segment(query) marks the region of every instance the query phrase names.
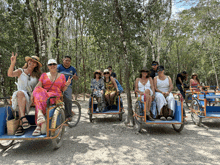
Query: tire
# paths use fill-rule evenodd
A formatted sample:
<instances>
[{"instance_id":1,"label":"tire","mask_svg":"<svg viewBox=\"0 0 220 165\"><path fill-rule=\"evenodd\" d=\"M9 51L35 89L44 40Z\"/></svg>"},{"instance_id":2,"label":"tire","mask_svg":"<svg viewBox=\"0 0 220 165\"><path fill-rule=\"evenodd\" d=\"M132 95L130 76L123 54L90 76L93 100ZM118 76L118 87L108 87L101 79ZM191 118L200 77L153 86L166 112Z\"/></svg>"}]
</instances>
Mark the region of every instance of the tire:
<instances>
[{"instance_id":1,"label":"tire","mask_svg":"<svg viewBox=\"0 0 220 165\"><path fill-rule=\"evenodd\" d=\"M89 119L91 123L93 123L92 114L89 114Z\"/></svg>"},{"instance_id":2,"label":"tire","mask_svg":"<svg viewBox=\"0 0 220 165\"><path fill-rule=\"evenodd\" d=\"M135 118L135 122L136 128L139 133L141 133L143 125L142 127L142 119L138 117L133 117ZM135 104L135 113L138 115L140 115L141 107L140 108L140 103L138 100Z\"/></svg>"},{"instance_id":3,"label":"tire","mask_svg":"<svg viewBox=\"0 0 220 165\"><path fill-rule=\"evenodd\" d=\"M119 116L119 121L122 121L122 113L120 113Z\"/></svg>"},{"instance_id":4,"label":"tire","mask_svg":"<svg viewBox=\"0 0 220 165\"><path fill-rule=\"evenodd\" d=\"M59 126L64 122L65 122L65 118L64 109L63 107L57 107L52 118L51 127L53 129L57 128ZM60 130L61 129L62 129L59 135L56 139L52 139L52 141L53 149L57 149L60 148L63 142L63 137L65 129L64 125L63 127L62 127L58 129L54 132L51 132L51 136L56 136Z\"/></svg>"},{"instance_id":5,"label":"tire","mask_svg":"<svg viewBox=\"0 0 220 165\"><path fill-rule=\"evenodd\" d=\"M0 140L0 149L6 150L7 149L13 145L14 141L15 140Z\"/></svg>"},{"instance_id":6,"label":"tire","mask_svg":"<svg viewBox=\"0 0 220 165\"><path fill-rule=\"evenodd\" d=\"M81 108L80 104L76 101L72 101L72 115L73 113L72 119L69 123L68 121L67 123L70 128L74 127L79 123L81 115Z\"/></svg>"},{"instance_id":7,"label":"tire","mask_svg":"<svg viewBox=\"0 0 220 165\"><path fill-rule=\"evenodd\" d=\"M172 124L173 128L176 132L181 132L183 130L184 126L184 124Z\"/></svg>"},{"instance_id":8,"label":"tire","mask_svg":"<svg viewBox=\"0 0 220 165\"><path fill-rule=\"evenodd\" d=\"M194 124L200 126L202 121L202 119L203 118L199 117L198 116L195 112L191 112L191 117ZM191 104L191 109L198 110L199 108L199 111L201 107L200 106L198 100L193 100ZM201 112L197 113L200 114L201 114Z\"/></svg>"},{"instance_id":9,"label":"tire","mask_svg":"<svg viewBox=\"0 0 220 165\"><path fill-rule=\"evenodd\" d=\"M187 95L185 99L185 102L188 108L190 108L192 100L192 94L191 93L187 94ZM190 99L191 97L191 101Z\"/></svg>"}]
</instances>

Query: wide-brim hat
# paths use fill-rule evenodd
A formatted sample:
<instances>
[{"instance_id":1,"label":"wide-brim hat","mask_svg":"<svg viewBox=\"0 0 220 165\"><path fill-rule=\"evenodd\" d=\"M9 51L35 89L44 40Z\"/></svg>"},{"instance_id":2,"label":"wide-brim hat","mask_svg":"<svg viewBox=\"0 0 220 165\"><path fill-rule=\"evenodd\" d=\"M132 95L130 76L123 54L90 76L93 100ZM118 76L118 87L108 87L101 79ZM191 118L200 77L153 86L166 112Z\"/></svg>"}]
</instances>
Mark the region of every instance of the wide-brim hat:
<instances>
[{"instance_id":1,"label":"wide-brim hat","mask_svg":"<svg viewBox=\"0 0 220 165\"><path fill-rule=\"evenodd\" d=\"M30 56L32 57L26 56L25 59L26 63L27 62L30 60L32 60L38 63L39 67L42 67L42 65L39 60L39 57L35 56Z\"/></svg>"},{"instance_id":2,"label":"wide-brim hat","mask_svg":"<svg viewBox=\"0 0 220 165\"><path fill-rule=\"evenodd\" d=\"M143 67L139 72L149 72L148 68L147 67Z\"/></svg>"},{"instance_id":3,"label":"wide-brim hat","mask_svg":"<svg viewBox=\"0 0 220 165\"><path fill-rule=\"evenodd\" d=\"M99 73L101 76L101 70L97 70L92 74Z\"/></svg>"},{"instance_id":4,"label":"wide-brim hat","mask_svg":"<svg viewBox=\"0 0 220 165\"><path fill-rule=\"evenodd\" d=\"M109 69L105 69L104 72L104 73L109 72Z\"/></svg>"}]
</instances>

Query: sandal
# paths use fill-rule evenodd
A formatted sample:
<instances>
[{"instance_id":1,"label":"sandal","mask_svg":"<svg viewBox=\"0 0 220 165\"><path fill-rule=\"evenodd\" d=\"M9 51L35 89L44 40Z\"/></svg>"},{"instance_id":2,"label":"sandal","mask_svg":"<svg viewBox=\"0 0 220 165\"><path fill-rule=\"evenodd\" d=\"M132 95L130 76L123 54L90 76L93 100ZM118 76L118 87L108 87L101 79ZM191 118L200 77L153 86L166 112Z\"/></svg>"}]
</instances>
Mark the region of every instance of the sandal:
<instances>
[{"instance_id":1,"label":"sandal","mask_svg":"<svg viewBox=\"0 0 220 165\"><path fill-rule=\"evenodd\" d=\"M15 133L16 136L20 136L24 134L24 130L22 126L20 125L19 125Z\"/></svg>"},{"instance_id":2,"label":"sandal","mask_svg":"<svg viewBox=\"0 0 220 165\"><path fill-rule=\"evenodd\" d=\"M37 136L41 135L41 129L38 125L32 134L33 136Z\"/></svg>"},{"instance_id":3,"label":"sandal","mask_svg":"<svg viewBox=\"0 0 220 165\"><path fill-rule=\"evenodd\" d=\"M20 118L20 119L22 123L22 125L23 129L27 129L31 127L31 126L28 121L25 121L23 123L22 119L24 119L25 118L27 120L26 117L24 116Z\"/></svg>"},{"instance_id":4,"label":"sandal","mask_svg":"<svg viewBox=\"0 0 220 165\"><path fill-rule=\"evenodd\" d=\"M46 121L44 115L42 114L38 116L37 121L37 125L38 125Z\"/></svg>"}]
</instances>

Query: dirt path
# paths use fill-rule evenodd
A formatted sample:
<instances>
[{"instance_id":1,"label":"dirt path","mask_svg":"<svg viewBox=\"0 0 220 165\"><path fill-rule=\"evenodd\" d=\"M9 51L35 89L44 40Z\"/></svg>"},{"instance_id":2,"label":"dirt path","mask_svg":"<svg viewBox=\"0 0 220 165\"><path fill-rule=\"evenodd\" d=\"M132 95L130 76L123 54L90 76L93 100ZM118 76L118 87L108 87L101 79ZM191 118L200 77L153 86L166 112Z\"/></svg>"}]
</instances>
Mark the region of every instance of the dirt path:
<instances>
[{"instance_id":1,"label":"dirt path","mask_svg":"<svg viewBox=\"0 0 220 165\"><path fill-rule=\"evenodd\" d=\"M101 164L99 165L108 164L167 164L220 164L220 142L220 138L219 134L220 130L220 120L207 120L203 123L207 128L195 126L191 121L191 117L187 117L188 123L180 134L174 131L171 125L154 125L145 127L143 133L137 133L135 129L133 128L126 127L123 122L128 112L124 114L122 123L118 120L118 116L98 116L99 118L95 119L94 123L90 123L87 113L88 107L88 100L85 101L79 101L82 107L82 113L81 120L78 126L72 129L68 128L66 130L64 142L61 148L55 151L52 150L50 141L17 141L13 147L5 151L0 151L1 155L0 164L46 164L50 165L55 164ZM126 99L124 94L122 96L126 110ZM134 102L135 100L134 95L132 97Z\"/></svg>"}]
</instances>

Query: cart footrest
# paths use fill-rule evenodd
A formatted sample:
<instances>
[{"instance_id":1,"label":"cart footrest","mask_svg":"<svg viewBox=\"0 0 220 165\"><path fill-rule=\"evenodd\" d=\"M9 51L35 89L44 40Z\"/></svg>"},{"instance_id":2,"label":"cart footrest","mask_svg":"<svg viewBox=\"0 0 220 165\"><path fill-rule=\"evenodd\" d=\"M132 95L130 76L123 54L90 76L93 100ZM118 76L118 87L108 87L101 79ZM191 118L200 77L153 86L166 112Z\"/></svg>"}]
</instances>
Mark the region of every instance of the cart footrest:
<instances>
[{"instance_id":1,"label":"cart footrest","mask_svg":"<svg viewBox=\"0 0 220 165\"><path fill-rule=\"evenodd\" d=\"M177 120L173 119L174 120L166 120L162 121L164 120L155 119L155 121L151 121L147 120L146 123L147 124L181 124L181 122Z\"/></svg>"},{"instance_id":2,"label":"cart footrest","mask_svg":"<svg viewBox=\"0 0 220 165\"><path fill-rule=\"evenodd\" d=\"M23 131L25 131L24 135L19 136L13 135L7 135L7 133L3 135L0 135L0 140L3 139L9 139L11 140L16 139L20 139L20 140L29 138L34 140L35 138L39 138L37 139L41 138L45 138L46 137L46 133L45 135L35 136L32 135L32 134L36 127L37 126L32 126L26 130Z\"/></svg>"}]
</instances>

